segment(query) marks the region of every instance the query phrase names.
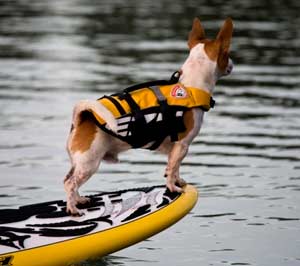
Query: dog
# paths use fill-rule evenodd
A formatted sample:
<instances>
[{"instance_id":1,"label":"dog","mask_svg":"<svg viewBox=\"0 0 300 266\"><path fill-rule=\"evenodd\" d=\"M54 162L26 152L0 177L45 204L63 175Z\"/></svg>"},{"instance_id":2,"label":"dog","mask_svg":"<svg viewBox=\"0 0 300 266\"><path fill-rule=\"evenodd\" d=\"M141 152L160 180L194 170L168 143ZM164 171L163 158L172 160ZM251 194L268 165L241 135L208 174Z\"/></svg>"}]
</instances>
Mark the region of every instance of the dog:
<instances>
[{"instance_id":1,"label":"dog","mask_svg":"<svg viewBox=\"0 0 300 266\"><path fill-rule=\"evenodd\" d=\"M80 196L78 190L97 170L102 160L114 163L118 162L118 154L134 147L130 143L126 143L120 136L118 132L118 122L111 109L110 111L107 105L103 104L99 101L84 100L76 104L74 108L72 125L67 144L67 149L71 163L71 168L64 180L64 186L67 196L67 212L74 216L79 216L83 214L77 207L78 204L86 204L90 200L86 197ZM188 39L189 55L178 73L179 87L173 88L171 93L174 97L181 98L185 98L187 87L192 87L196 92L198 91L208 95L212 95L215 85L219 78L229 75L233 69L233 65L232 61L229 57L229 51L233 30L233 23L230 17L226 19L216 38L212 40L206 39L204 30L199 19L195 17ZM168 156L168 162L165 170L166 184L167 188L172 192L182 193L185 181L180 178L179 171L180 165L187 153L190 145L199 132L203 121L204 114L204 110L196 106L181 112L184 129L180 132L179 137L166 136L156 145L152 146L153 149ZM99 126L99 120L104 121L105 126ZM158 92L157 98L164 97ZM171 128L169 123L166 129ZM144 145L143 148L150 145Z\"/></svg>"}]
</instances>

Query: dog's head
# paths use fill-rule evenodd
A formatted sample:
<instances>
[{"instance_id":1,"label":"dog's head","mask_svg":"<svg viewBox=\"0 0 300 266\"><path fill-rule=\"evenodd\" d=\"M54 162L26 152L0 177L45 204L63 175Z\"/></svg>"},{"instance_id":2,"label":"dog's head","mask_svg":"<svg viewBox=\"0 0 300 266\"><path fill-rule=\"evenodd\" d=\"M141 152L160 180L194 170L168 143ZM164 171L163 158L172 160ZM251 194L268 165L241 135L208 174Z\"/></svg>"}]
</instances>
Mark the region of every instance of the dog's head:
<instances>
[{"instance_id":1,"label":"dog's head","mask_svg":"<svg viewBox=\"0 0 300 266\"><path fill-rule=\"evenodd\" d=\"M232 36L233 28L233 24L231 18L227 18L224 23L219 32L216 38L212 40L206 38L204 30L199 19L195 18L193 22L192 30L190 31L188 41L188 45L190 49L190 54L186 62L190 65L190 69L192 68L196 71L200 71L201 73L198 72L198 75L206 76L206 79L212 79L211 81L215 83L221 76L225 76L230 74L233 68L233 64L231 59L229 57L229 50ZM208 80L205 82L209 82Z\"/></svg>"}]
</instances>

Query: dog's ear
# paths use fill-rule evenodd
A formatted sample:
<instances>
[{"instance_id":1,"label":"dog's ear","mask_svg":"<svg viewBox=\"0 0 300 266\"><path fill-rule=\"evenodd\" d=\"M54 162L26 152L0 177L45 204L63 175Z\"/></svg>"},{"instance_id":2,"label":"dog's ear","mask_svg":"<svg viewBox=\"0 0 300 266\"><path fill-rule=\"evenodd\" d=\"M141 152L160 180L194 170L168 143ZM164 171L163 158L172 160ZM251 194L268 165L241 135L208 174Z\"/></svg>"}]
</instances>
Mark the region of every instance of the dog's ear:
<instances>
[{"instance_id":1,"label":"dog's ear","mask_svg":"<svg viewBox=\"0 0 300 266\"><path fill-rule=\"evenodd\" d=\"M190 31L188 41L188 45L190 49L191 49L200 42L205 39L205 33L200 21L199 18L195 18L193 22L192 30Z\"/></svg>"},{"instance_id":2,"label":"dog's ear","mask_svg":"<svg viewBox=\"0 0 300 266\"><path fill-rule=\"evenodd\" d=\"M229 50L232 36L233 30L233 23L231 19L232 18L227 18L224 23L217 36L216 40L220 41L221 47L221 51L228 53L229 53Z\"/></svg>"},{"instance_id":3,"label":"dog's ear","mask_svg":"<svg viewBox=\"0 0 300 266\"><path fill-rule=\"evenodd\" d=\"M219 44L220 45L218 57L217 62L219 69L223 72L225 72L228 65L229 55L229 51L233 30L233 24L231 18L227 18L224 23L217 36L216 40Z\"/></svg>"}]
</instances>

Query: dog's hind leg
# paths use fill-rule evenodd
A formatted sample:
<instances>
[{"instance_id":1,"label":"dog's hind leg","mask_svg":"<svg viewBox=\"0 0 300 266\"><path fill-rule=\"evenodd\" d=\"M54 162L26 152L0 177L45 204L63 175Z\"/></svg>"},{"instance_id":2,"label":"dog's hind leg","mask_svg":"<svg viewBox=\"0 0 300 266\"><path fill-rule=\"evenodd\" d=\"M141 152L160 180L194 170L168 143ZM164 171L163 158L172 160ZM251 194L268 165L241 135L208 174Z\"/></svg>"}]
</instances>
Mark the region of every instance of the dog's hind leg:
<instances>
[{"instance_id":1,"label":"dog's hind leg","mask_svg":"<svg viewBox=\"0 0 300 266\"><path fill-rule=\"evenodd\" d=\"M66 176L64 180L64 186L67 196L67 212L75 216L79 216L81 215L80 211L76 208L77 202L78 186L76 180L77 179L75 173L75 166L72 166L72 167Z\"/></svg>"},{"instance_id":2,"label":"dog's hind leg","mask_svg":"<svg viewBox=\"0 0 300 266\"><path fill-rule=\"evenodd\" d=\"M100 160L95 161L95 159L91 160L87 160L86 158L78 158L82 155L77 154L77 162L71 169L65 178L64 183L65 190L67 194L67 212L75 216L82 214L75 205L80 204L88 203L89 199L84 197L81 197L78 190L97 170L100 162ZM86 164L89 164L89 168L85 168Z\"/></svg>"},{"instance_id":3,"label":"dog's hind leg","mask_svg":"<svg viewBox=\"0 0 300 266\"><path fill-rule=\"evenodd\" d=\"M79 215L81 214L76 205L79 203L86 203L88 199L80 196L78 191L81 185L82 185L96 172L103 157L106 152L106 145L103 144L103 132L94 124L92 119L87 116L77 126L72 128L68 141L67 148L72 164L72 168L66 176L64 180L64 185L67 196L67 211L73 215Z\"/></svg>"}]
</instances>

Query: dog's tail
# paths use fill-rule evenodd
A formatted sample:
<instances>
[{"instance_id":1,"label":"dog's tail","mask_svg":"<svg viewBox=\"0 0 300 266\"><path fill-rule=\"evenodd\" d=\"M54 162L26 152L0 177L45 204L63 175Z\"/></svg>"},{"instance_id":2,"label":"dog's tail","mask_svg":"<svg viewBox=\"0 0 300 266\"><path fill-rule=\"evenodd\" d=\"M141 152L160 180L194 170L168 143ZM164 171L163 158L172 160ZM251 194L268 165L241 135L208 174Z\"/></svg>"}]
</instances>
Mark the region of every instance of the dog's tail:
<instances>
[{"instance_id":1,"label":"dog's tail","mask_svg":"<svg viewBox=\"0 0 300 266\"><path fill-rule=\"evenodd\" d=\"M110 129L111 130L116 133L117 131L117 122L112 113L104 106L99 102L98 101L86 100L82 100L75 105L73 112L73 126L76 127L81 123L82 117L81 113L87 111L96 114L104 120L107 124Z\"/></svg>"}]
</instances>

